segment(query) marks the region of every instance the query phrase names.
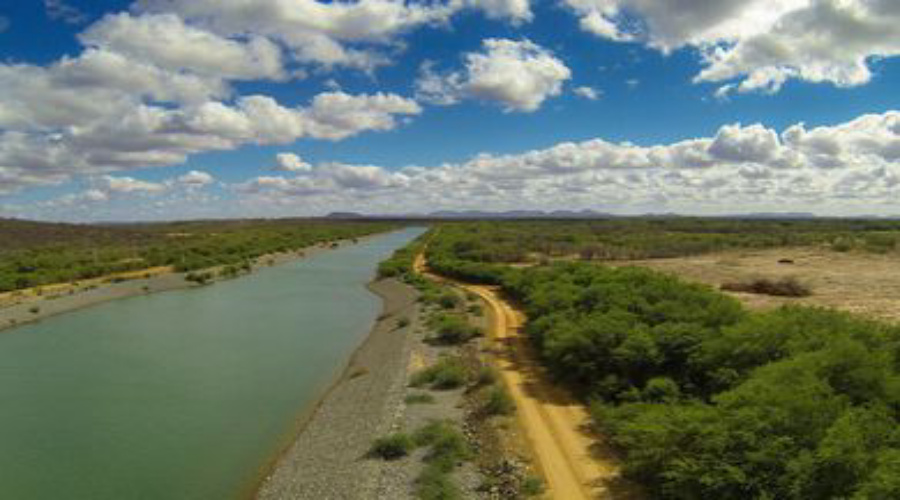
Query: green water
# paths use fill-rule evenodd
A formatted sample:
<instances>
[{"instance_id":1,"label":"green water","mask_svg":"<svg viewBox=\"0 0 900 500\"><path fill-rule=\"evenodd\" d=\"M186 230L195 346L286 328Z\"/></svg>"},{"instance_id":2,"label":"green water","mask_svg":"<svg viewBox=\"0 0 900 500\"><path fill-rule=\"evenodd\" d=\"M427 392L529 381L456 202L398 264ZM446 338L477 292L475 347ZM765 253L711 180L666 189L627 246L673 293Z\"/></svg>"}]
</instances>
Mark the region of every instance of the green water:
<instances>
[{"instance_id":1,"label":"green water","mask_svg":"<svg viewBox=\"0 0 900 500\"><path fill-rule=\"evenodd\" d=\"M364 288L379 261L423 231L419 228L386 235L205 288L137 297L67 314L0 334L0 498L19 500L231 499L247 493L260 468L279 448L301 412L324 390L364 337L381 308L380 300Z\"/></svg>"}]
</instances>

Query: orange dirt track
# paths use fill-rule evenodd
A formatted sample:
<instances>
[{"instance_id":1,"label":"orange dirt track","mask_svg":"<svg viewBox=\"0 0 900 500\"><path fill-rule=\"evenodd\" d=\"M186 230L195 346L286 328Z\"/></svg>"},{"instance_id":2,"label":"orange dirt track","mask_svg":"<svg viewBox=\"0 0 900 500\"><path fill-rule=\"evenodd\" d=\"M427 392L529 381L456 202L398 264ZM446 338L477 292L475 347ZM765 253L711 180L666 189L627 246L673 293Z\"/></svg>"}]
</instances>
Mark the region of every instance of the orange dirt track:
<instances>
[{"instance_id":1,"label":"orange dirt track","mask_svg":"<svg viewBox=\"0 0 900 500\"><path fill-rule=\"evenodd\" d=\"M538 467L546 482L548 498L567 500L603 498L636 498L633 488L623 484L619 476L619 466L615 456L590 433L590 418L586 409L564 390L551 383L535 361L525 340L520 333L525 316L501 298L494 287L471 285L445 279L427 272L424 254L418 254L415 263L416 271L430 278L448 282L480 296L489 307L491 318L490 336L494 344L495 360L503 381L516 404L518 420L524 431Z\"/></svg>"}]
</instances>

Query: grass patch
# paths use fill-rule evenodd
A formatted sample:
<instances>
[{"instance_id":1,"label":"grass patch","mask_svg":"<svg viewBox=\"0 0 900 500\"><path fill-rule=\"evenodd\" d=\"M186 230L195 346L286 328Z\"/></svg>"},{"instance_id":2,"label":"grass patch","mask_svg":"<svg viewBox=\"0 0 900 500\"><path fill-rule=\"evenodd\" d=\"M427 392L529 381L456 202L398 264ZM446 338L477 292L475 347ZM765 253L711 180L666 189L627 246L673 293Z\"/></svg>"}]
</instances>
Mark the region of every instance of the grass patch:
<instances>
[{"instance_id":1,"label":"grass patch","mask_svg":"<svg viewBox=\"0 0 900 500\"><path fill-rule=\"evenodd\" d=\"M473 338L482 334L479 328L469 324L465 317L454 314L438 314L431 318L429 325L434 331L433 341L438 344L445 345L458 345L467 342Z\"/></svg>"},{"instance_id":2,"label":"grass patch","mask_svg":"<svg viewBox=\"0 0 900 500\"><path fill-rule=\"evenodd\" d=\"M406 396L404 401L408 404L429 404L434 402L434 398L431 394L423 393L417 393Z\"/></svg>"},{"instance_id":3,"label":"grass patch","mask_svg":"<svg viewBox=\"0 0 900 500\"><path fill-rule=\"evenodd\" d=\"M457 427L446 421L433 421L420 429L414 434L413 439L418 446L426 446L430 448L425 458L426 466L416 480L416 496L423 500L449 500L462 498L460 491L452 481L451 474L461 463L471 457L471 452L464 437Z\"/></svg>"},{"instance_id":4,"label":"grass patch","mask_svg":"<svg viewBox=\"0 0 900 500\"><path fill-rule=\"evenodd\" d=\"M515 403L504 387L498 384L495 384L487 389L482 409L488 416L501 415L507 415L512 414L515 410Z\"/></svg>"},{"instance_id":5,"label":"grass patch","mask_svg":"<svg viewBox=\"0 0 900 500\"><path fill-rule=\"evenodd\" d=\"M442 357L437 363L414 374L410 384L413 387L427 387L437 390L448 390L457 388L462 386L468 381L467 372L464 365L458 357Z\"/></svg>"},{"instance_id":6,"label":"grass patch","mask_svg":"<svg viewBox=\"0 0 900 500\"><path fill-rule=\"evenodd\" d=\"M527 497L535 497L543 494L545 490L545 486L542 480L538 477L530 474L522 483L521 490L522 494Z\"/></svg>"},{"instance_id":7,"label":"grass patch","mask_svg":"<svg viewBox=\"0 0 900 500\"><path fill-rule=\"evenodd\" d=\"M793 277L789 277L777 280L772 280L764 278L760 278L741 282L728 282L721 285L721 289L727 291L751 293L775 296L794 297L804 297L809 296L813 293L810 288Z\"/></svg>"},{"instance_id":8,"label":"grass patch","mask_svg":"<svg viewBox=\"0 0 900 500\"><path fill-rule=\"evenodd\" d=\"M490 366L486 365L481 365L475 377L475 385L479 387L487 386L493 384L498 381L499 377L497 370Z\"/></svg>"},{"instance_id":9,"label":"grass patch","mask_svg":"<svg viewBox=\"0 0 900 500\"><path fill-rule=\"evenodd\" d=\"M384 460L395 460L403 457L409 454L415 446L415 443L411 437L404 433L395 433L376 439L369 451L369 456L380 458Z\"/></svg>"}]
</instances>

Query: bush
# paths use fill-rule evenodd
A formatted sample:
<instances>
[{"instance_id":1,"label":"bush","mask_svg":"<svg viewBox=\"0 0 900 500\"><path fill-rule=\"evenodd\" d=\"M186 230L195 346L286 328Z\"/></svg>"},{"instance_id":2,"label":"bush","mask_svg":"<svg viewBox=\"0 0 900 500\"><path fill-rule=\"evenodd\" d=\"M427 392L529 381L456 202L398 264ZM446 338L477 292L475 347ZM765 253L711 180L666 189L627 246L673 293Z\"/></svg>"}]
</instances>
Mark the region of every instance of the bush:
<instances>
[{"instance_id":1,"label":"bush","mask_svg":"<svg viewBox=\"0 0 900 500\"><path fill-rule=\"evenodd\" d=\"M651 402L668 402L677 400L680 395L680 390L678 384L668 377L655 377L648 381L642 392L642 399Z\"/></svg>"},{"instance_id":2,"label":"bush","mask_svg":"<svg viewBox=\"0 0 900 500\"><path fill-rule=\"evenodd\" d=\"M545 489L545 486L542 480L538 477L533 475L529 475L522 481L521 490L522 494L528 497L536 497L544 493Z\"/></svg>"},{"instance_id":3,"label":"bush","mask_svg":"<svg viewBox=\"0 0 900 500\"><path fill-rule=\"evenodd\" d=\"M430 320L430 326L435 331L434 341L440 344L449 345L456 345L464 343L481 334L480 329L472 325L463 317L458 315L445 314L441 314Z\"/></svg>"},{"instance_id":4,"label":"bush","mask_svg":"<svg viewBox=\"0 0 900 500\"><path fill-rule=\"evenodd\" d=\"M397 319L396 325L396 329L401 329L406 327L410 325L411 323L410 319L407 317L402 317Z\"/></svg>"},{"instance_id":5,"label":"bush","mask_svg":"<svg viewBox=\"0 0 900 500\"><path fill-rule=\"evenodd\" d=\"M486 365L482 365L478 370L475 379L475 383L478 387L490 385L498 381L499 377L497 371L493 367Z\"/></svg>"},{"instance_id":6,"label":"bush","mask_svg":"<svg viewBox=\"0 0 900 500\"><path fill-rule=\"evenodd\" d=\"M428 462L435 463L445 469L451 469L461 462L468 459L470 455L470 450L463 435L454 424L448 421L433 421L416 431L413 437L414 443L419 446L429 446L430 450L424 459Z\"/></svg>"},{"instance_id":7,"label":"bush","mask_svg":"<svg viewBox=\"0 0 900 500\"><path fill-rule=\"evenodd\" d=\"M438 297L437 302L442 308L447 309L453 309L460 305L461 301L458 295L451 291L446 291Z\"/></svg>"},{"instance_id":8,"label":"bush","mask_svg":"<svg viewBox=\"0 0 900 500\"><path fill-rule=\"evenodd\" d=\"M410 385L414 387L428 386L433 389L440 390L448 390L460 387L467 382L467 371L459 358L443 357L434 365L419 371L413 375Z\"/></svg>"},{"instance_id":9,"label":"bush","mask_svg":"<svg viewBox=\"0 0 900 500\"><path fill-rule=\"evenodd\" d=\"M515 403L503 386L499 385L494 385L488 389L483 406L483 410L486 414L491 416L496 415L507 415L512 414L515 410Z\"/></svg>"},{"instance_id":10,"label":"bush","mask_svg":"<svg viewBox=\"0 0 900 500\"><path fill-rule=\"evenodd\" d=\"M453 483L449 474L462 462L469 459L471 453L463 435L453 424L445 421L433 421L417 431L414 436L415 443L420 446L426 446L431 447L425 457L427 465L416 480L416 492L419 499L436 500L445 500L462 498L458 489Z\"/></svg>"},{"instance_id":11,"label":"bush","mask_svg":"<svg viewBox=\"0 0 900 500\"><path fill-rule=\"evenodd\" d=\"M386 460L395 460L406 456L414 447L414 442L412 438L404 433L395 433L390 435L379 438L375 440L369 452L370 456L377 457Z\"/></svg>"},{"instance_id":12,"label":"bush","mask_svg":"<svg viewBox=\"0 0 900 500\"><path fill-rule=\"evenodd\" d=\"M809 287L801 283L795 278L790 277L777 280L773 280L762 278L744 282L732 282L721 284L721 290L777 296L794 297L805 297L811 295L812 293Z\"/></svg>"}]
</instances>

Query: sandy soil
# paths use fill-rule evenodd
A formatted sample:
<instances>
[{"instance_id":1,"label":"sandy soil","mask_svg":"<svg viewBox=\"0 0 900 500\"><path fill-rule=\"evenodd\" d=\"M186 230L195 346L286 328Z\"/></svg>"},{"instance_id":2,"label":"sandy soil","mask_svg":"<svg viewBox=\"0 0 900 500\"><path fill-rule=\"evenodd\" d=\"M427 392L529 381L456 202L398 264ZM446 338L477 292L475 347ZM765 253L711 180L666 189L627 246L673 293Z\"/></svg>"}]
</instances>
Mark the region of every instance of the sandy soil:
<instances>
[{"instance_id":1,"label":"sandy soil","mask_svg":"<svg viewBox=\"0 0 900 500\"><path fill-rule=\"evenodd\" d=\"M505 384L516 403L518 420L528 440L539 469L548 487L548 498L571 500L594 498L627 498L635 495L633 488L623 482L620 477L618 461L614 454L590 432L590 418L586 409L565 391L551 383L536 362L520 332L525 316L501 299L494 288L457 283L461 287L479 295L490 307L491 322L489 335L495 342L496 363ZM416 261L416 268L420 273L426 270L424 256L420 254Z\"/></svg>"},{"instance_id":2,"label":"sandy soil","mask_svg":"<svg viewBox=\"0 0 900 500\"><path fill-rule=\"evenodd\" d=\"M812 296L800 298L775 297L755 294L728 292L752 308L762 309L787 304L799 304L831 307L893 321L900 320L900 262L896 256L864 253L841 253L819 248L784 248L753 251L735 251L697 256L663 259L629 261L613 265L639 265L675 274L689 280L697 281L717 287L726 282L747 280L754 278L773 278L794 277L812 288ZM786 258L794 263L778 263Z\"/></svg>"}]
</instances>

